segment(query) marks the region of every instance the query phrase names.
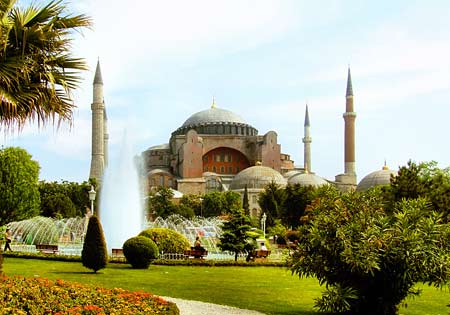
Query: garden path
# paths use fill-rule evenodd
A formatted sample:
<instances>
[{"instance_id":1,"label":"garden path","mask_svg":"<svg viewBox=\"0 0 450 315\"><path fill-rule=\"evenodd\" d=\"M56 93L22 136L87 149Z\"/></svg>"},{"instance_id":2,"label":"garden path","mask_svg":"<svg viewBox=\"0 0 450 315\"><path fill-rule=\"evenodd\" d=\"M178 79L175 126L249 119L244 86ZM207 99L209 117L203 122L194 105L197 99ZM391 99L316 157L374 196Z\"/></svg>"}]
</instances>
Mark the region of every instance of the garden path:
<instances>
[{"instance_id":1,"label":"garden path","mask_svg":"<svg viewBox=\"0 0 450 315\"><path fill-rule=\"evenodd\" d=\"M161 297L168 301L176 303L180 311L180 315L265 315L257 311L251 310L241 309L229 306L215 304L196 301L190 300L185 300L177 298L165 297Z\"/></svg>"}]
</instances>

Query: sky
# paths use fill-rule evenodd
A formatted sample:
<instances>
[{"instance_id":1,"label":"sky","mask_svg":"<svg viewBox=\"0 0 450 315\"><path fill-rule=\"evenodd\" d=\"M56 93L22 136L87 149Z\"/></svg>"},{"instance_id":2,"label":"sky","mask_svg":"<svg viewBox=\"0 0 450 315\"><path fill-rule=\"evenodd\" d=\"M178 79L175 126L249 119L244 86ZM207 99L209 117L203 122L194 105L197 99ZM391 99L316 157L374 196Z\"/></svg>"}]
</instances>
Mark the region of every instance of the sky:
<instances>
[{"instance_id":1,"label":"sky","mask_svg":"<svg viewBox=\"0 0 450 315\"><path fill-rule=\"evenodd\" d=\"M296 165L303 166L303 128L305 107L308 103L311 125L312 170L318 175L330 180L344 171L344 120L347 68L351 67L356 117L356 168L358 181L371 172L380 169L385 161L392 170L412 160L418 162L435 160L441 168L450 166L450 146L447 137L450 133L450 6L447 1L387 1L219 0L166 1L150 0L79 0L66 3L70 12L83 13L92 17L94 24L92 28L74 36L73 49L74 56L85 58L90 68L83 76L83 82L73 96L77 106L72 125L39 127L29 123L22 131L11 134L1 130L0 145L24 147L41 166L40 179L48 181L84 181L89 177L91 149L91 121L92 85L96 63L100 60L108 119L110 159L114 160L120 152L124 131L132 139L135 155L150 147L168 142L171 133L193 114L209 108L214 96L217 107L229 110L239 115L262 134L275 130L283 153L290 154Z\"/></svg>"}]
</instances>

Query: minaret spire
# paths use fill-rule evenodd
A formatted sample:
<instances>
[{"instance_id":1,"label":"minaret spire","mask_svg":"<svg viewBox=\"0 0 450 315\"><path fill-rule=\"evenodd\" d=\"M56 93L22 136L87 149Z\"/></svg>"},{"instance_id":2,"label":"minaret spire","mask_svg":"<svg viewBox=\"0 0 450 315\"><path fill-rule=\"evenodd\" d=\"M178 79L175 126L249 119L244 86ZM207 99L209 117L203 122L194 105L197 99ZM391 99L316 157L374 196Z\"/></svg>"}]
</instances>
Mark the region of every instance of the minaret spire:
<instances>
[{"instance_id":1,"label":"minaret spire","mask_svg":"<svg viewBox=\"0 0 450 315\"><path fill-rule=\"evenodd\" d=\"M105 165L106 165L105 154L107 154L106 146L107 148L108 135L106 125L106 119L107 121L103 93L103 83L99 60L98 60L93 83L93 103L91 104L92 116L92 148L91 165L89 178L95 178L97 182L101 182Z\"/></svg>"},{"instance_id":2,"label":"minaret spire","mask_svg":"<svg viewBox=\"0 0 450 315\"><path fill-rule=\"evenodd\" d=\"M311 173L311 145L312 139L310 136L310 121L309 116L308 105L306 104L305 114L304 129L304 137L302 140L304 144L304 169L306 173Z\"/></svg>"},{"instance_id":3,"label":"minaret spire","mask_svg":"<svg viewBox=\"0 0 450 315\"><path fill-rule=\"evenodd\" d=\"M350 175L354 177L354 183L356 184L355 158L355 127L356 113L354 110L353 95L353 91L351 77L350 66L348 69L347 87L346 92L346 111L343 116L345 123L345 133L344 137L345 143L345 169L344 173Z\"/></svg>"},{"instance_id":4,"label":"minaret spire","mask_svg":"<svg viewBox=\"0 0 450 315\"><path fill-rule=\"evenodd\" d=\"M347 86L346 93L346 97L353 96L353 92L351 76L350 68L349 66L348 71Z\"/></svg>"}]
</instances>

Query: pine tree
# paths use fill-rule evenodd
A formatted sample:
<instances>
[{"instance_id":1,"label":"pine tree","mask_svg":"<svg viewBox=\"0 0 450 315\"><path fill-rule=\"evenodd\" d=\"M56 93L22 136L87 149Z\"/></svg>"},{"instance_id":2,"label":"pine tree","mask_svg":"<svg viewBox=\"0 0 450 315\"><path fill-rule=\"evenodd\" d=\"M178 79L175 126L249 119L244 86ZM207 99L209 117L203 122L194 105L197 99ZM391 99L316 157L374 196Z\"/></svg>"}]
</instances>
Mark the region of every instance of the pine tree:
<instances>
[{"instance_id":1,"label":"pine tree","mask_svg":"<svg viewBox=\"0 0 450 315\"><path fill-rule=\"evenodd\" d=\"M243 208L246 216L250 215L249 203L248 194L247 185L245 185L243 200Z\"/></svg>"},{"instance_id":2,"label":"pine tree","mask_svg":"<svg viewBox=\"0 0 450 315\"><path fill-rule=\"evenodd\" d=\"M90 217L84 242L82 252L82 262L83 266L93 270L95 273L99 270L105 268L108 260L108 255L106 243L104 237L103 229L99 220L96 216Z\"/></svg>"},{"instance_id":3,"label":"pine tree","mask_svg":"<svg viewBox=\"0 0 450 315\"><path fill-rule=\"evenodd\" d=\"M247 235L251 228L250 222L250 218L244 214L243 209L232 209L230 215L230 219L223 224L219 247L223 250L234 252L235 256L235 261L237 261L238 254L250 249L253 249L253 245L251 242L251 238Z\"/></svg>"}]
</instances>

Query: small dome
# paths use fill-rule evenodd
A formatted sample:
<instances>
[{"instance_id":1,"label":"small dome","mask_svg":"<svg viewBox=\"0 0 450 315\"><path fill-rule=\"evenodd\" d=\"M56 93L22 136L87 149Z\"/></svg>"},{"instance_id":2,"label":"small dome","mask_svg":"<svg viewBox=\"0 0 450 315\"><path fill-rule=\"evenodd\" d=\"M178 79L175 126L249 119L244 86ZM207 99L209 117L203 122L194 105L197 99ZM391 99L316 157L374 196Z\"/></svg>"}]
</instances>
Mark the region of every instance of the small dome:
<instances>
[{"instance_id":1,"label":"small dome","mask_svg":"<svg viewBox=\"0 0 450 315\"><path fill-rule=\"evenodd\" d=\"M283 177L287 179L288 179L293 176L297 174L299 174L302 172L298 170L291 170L283 174Z\"/></svg>"},{"instance_id":2,"label":"small dome","mask_svg":"<svg viewBox=\"0 0 450 315\"><path fill-rule=\"evenodd\" d=\"M210 123L229 123L246 124L246 122L238 115L228 110L222 109L216 107L212 107L212 108L198 112L189 117L183 124L182 127L193 126Z\"/></svg>"},{"instance_id":3,"label":"small dome","mask_svg":"<svg viewBox=\"0 0 450 315\"><path fill-rule=\"evenodd\" d=\"M245 169L236 175L231 183L230 188L232 190L244 189L245 187L250 188L264 189L264 187L272 182L283 187L287 185L286 180L280 173L273 169L265 166L257 166L253 166Z\"/></svg>"},{"instance_id":4,"label":"small dome","mask_svg":"<svg viewBox=\"0 0 450 315\"><path fill-rule=\"evenodd\" d=\"M329 184L328 183L324 178L323 180L323 178L311 173L297 173L299 174L292 175L288 180L288 184L292 185L299 184L302 186L311 186L318 187Z\"/></svg>"},{"instance_id":5,"label":"small dome","mask_svg":"<svg viewBox=\"0 0 450 315\"><path fill-rule=\"evenodd\" d=\"M372 187L382 185L389 185L391 176L392 175L396 176L397 175L397 171L388 169L387 167L383 167L383 169L376 171L373 172L367 175L361 180L357 186L356 191L364 191Z\"/></svg>"}]
</instances>

